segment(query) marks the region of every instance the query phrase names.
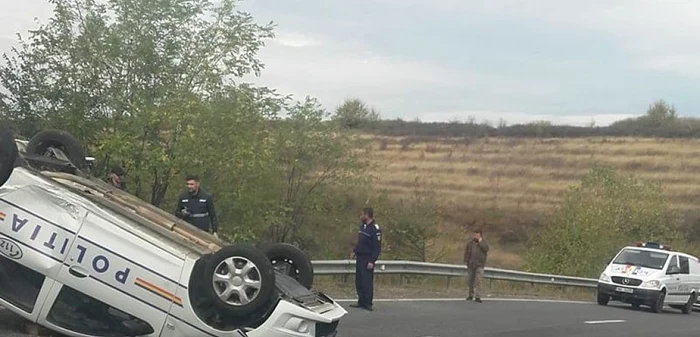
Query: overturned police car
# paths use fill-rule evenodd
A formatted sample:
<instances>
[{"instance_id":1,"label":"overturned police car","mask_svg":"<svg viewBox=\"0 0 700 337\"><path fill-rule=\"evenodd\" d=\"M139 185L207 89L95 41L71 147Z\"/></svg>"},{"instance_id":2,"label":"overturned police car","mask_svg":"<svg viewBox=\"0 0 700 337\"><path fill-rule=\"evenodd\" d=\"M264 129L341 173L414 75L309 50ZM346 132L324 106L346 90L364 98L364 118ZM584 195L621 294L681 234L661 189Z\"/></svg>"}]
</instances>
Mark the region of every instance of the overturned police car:
<instances>
[{"instance_id":1,"label":"overturned police car","mask_svg":"<svg viewBox=\"0 0 700 337\"><path fill-rule=\"evenodd\" d=\"M338 322L348 312L326 295L313 289L313 268L307 256L294 246L285 244L268 244L257 246L245 244L229 244L140 199L87 174L89 160L80 144L67 133L53 130L41 132L27 142L16 140L10 131L0 126L0 304L28 320L68 336L259 336L264 337L287 336L336 337Z\"/></svg>"}]
</instances>

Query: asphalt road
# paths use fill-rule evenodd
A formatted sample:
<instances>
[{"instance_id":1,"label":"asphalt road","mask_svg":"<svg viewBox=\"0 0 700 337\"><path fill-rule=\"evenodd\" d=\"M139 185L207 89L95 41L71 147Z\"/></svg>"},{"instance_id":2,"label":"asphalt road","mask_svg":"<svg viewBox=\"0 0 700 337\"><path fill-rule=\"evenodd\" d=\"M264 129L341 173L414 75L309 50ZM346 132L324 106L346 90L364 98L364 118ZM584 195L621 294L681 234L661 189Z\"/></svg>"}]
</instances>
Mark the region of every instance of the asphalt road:
<instances>
[{"instance_id":1,"label":"asphalt road","mask_svg":"<svg viewBox=\"0 0 700 337\"><path fill-rule=\"evenodd\" d=\"M629 305L610 303L607 307L591 303L533 302L497 300L484 299L483 303L456 301L374 302L375 310L371 312L349 307L350 302L341 303L348 311L348 315L340 322L338 336L385 337L457 337L469 336L510 337L579 336L633 337L652 336L696 337L700 335L700 312L694 312L689 315L683 315L680 311L668 308L662 313L654 314L646 306L636 311Z\"/></svg>"},{"instance_id":2,"label":"asphalt road","mask_svg":"<svg viewBox=\"0 0 700 337\"><path fill-rule=\"evenodd\" d=\"M373 312L348 307L351 302L341 302L349 314L340 322L338 337L461 337L466 336L511 337L545 337L549 336L608 337L632 337L655 336L695 337L700 335L700 311L685 316L678 310L667 308L660 314L651 313L645 306L636 311L628 305L613 303L605 307L592 303L490 299L485 299L483 303L461 301L377 301ZM17 332L18 319L8 311L0 309L0 337L20 337L29 336Z\"/></svg>"},{"instance_id":3,"label":"asphalt road","mask_svg":"<svg viewBox=\"0 0 700 337\"><path fill-rule=\"evenodd\" d=\"M9 311L0 306L0 336L5 337L25 337L30 335L20 333L21 329L22 320L17 316Z\"/></svg>"}]
</instances>

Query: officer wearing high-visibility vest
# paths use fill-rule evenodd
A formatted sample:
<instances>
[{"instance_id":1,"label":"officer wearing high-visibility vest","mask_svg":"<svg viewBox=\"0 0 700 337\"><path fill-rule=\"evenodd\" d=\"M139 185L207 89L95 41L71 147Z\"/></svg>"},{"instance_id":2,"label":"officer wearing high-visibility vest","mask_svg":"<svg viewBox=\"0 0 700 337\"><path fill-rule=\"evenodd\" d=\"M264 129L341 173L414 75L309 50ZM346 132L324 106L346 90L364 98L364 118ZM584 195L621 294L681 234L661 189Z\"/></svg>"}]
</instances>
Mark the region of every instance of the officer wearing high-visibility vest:
<instances>
[{"instance_id":1,"label":"officer wearing high-visibility vest","mask_svg":"<svg viewBox=\"0 0 700 337\"><path fill-rule=\"evenodd\" d=\"M357 243L351 256L356 259L355 281L358 298L358 303L349 305L352 307L361 308L372 311L373 309L373 294L374 266L381 252L381 238L382 232L379 226L374 220L373 209L368 207L363 209L361 216L361 224L359 229Z\"/></svg>"},{"instance_id":2,"label":"officer wearing high-visibility vest","mask_svg":"<svg viewBox=\"0 0 700 337\"><path fill-rule=\"evenodd\" d=\"M178 217L197 227L214 235L217 235L217 231L216 214L212 194L206 191L201 188L199 179L196 175L191 175L186 177L187 190L179 196L175 214Z\"/></svg>"}]
</instances>

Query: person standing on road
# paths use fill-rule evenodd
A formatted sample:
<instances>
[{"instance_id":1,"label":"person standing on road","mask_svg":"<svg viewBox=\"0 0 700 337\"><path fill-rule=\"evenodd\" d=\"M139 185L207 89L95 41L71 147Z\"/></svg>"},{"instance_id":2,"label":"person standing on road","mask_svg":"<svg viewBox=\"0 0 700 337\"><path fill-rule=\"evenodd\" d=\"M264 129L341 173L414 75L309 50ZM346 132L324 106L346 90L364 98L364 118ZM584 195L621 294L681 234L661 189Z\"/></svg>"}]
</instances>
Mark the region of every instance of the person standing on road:
<instances>
[{"instance_id":1,"label":"person standing on road","mask_svg":"<svg viewBox=\"0 0 700 337\"><path fill-rule=\"evenodd\" d=\"M489 249L489 245L483 238L481 228L474 231L472 240L467 244L464 255L464 261L468 268L468 281L469 293L467 300L475 299L475 302L481 302L480 282L484 274L484 268L486 264L487 256Z\"/></svg>"},{"instance_id":2,"label":"person standing on road","mask_svg":"<svg viewBox=\"0 0 700 337\"><path fill-rule=\"evenodd\" d=\"M373 310L373 297L374 267L381 251L381 238L382 232L379 226L374 220L373 209L368 207L363 209L361 213L361 224L359 229L357 243L351 255L356 261L355 282L358 299L357 304L349 305L352 307L365 309L371 311Z\"/></svg>"},{"instance_id":3,"label":"person standing on road","mask_svg":"<svg viewBox=\"0 0 700 337\"><path fill-rule=\"evenodd\" d=\"M179 197L175 213L177 217L182 219L202 230L210 233L218 237L217 232L216 214L213 199L213 195L201 188L199 178L194 175L186 176L187 191L183 192Z\"/></svg>"}]
</instances>

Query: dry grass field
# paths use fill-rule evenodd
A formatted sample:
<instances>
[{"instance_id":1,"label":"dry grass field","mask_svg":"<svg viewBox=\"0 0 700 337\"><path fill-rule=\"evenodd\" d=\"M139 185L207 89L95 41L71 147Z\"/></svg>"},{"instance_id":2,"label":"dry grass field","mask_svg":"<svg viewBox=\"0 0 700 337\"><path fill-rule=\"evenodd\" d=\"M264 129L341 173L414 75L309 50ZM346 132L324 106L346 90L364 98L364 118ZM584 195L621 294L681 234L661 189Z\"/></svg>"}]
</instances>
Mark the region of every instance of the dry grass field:
<instances>
[{"instance_id":1,"label":"dry grass field","mask_svg":"<svg viewBox=\"0 0 700 337\"><path fill-rule=\"evenodd\" d=\"M542 216L548 214L561 201L570 185L579 183L581 177L596 164L609 166L623 172L660 182L673 207L690 214L700 205L700 140L683 140L640 138L570 138L548 139L471 138L422 140L373 136L373 144L370 155L376 167L377 185L395 195L404 195L416 189L436 191L440 198L445 220L441 245L449 248L448 262L458 262L465 239L465 230L478 226L484 228L495 248L489 260L492 266L516 268L521 264L522 243L527 227L537 223Z\"/></svg>"}]
</instances>

